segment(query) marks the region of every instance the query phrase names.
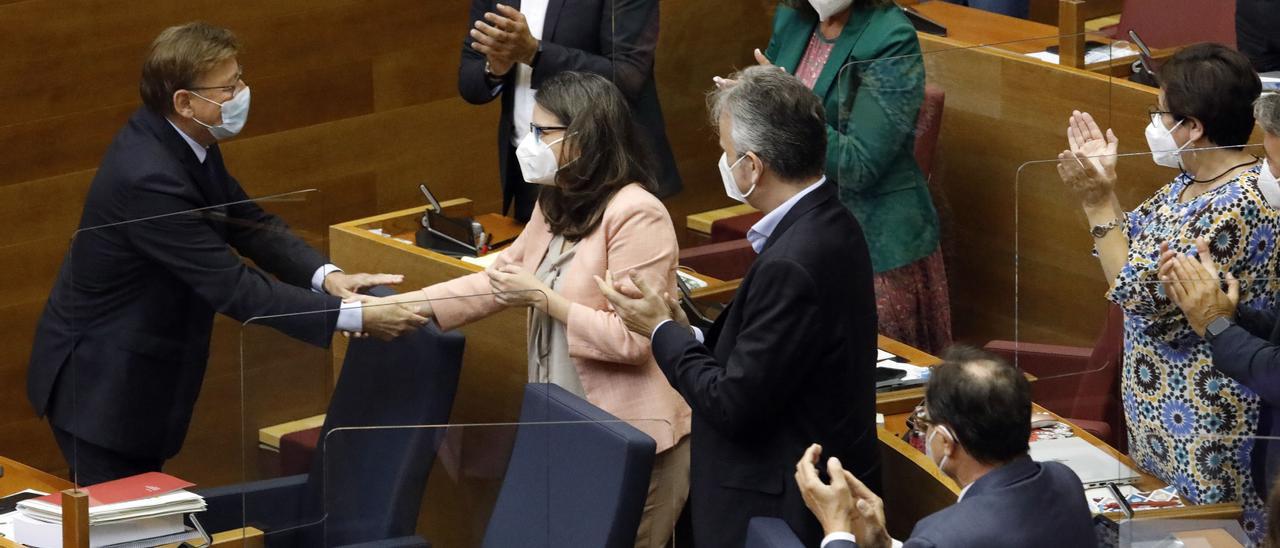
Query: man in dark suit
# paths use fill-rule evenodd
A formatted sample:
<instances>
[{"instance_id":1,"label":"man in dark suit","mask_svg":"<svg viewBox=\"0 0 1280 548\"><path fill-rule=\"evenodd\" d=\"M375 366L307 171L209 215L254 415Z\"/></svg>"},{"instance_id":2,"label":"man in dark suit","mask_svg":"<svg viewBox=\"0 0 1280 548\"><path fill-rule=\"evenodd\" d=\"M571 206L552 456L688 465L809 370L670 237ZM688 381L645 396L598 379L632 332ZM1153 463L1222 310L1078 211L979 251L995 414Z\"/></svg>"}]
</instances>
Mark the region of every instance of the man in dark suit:
<instances>
[{"instance_id":1,"label":"man in dark suit","mask_svg":"<svg viewBox=\"0 0 1280 548\"><path fill-rule=\"evenodd\" d=\"M633 278L643 297L635 299L622 295L609 279L599 283L630 330L652 337L652 350L661 369L693 410L690 501L693 532L697 548L742 547L750 517L780 517L810 543L820 539L820 526L807 511L789 472L794 458L816 438L851 465L853 472L870 485L879 486L879 465L875 419L874 368L877 334L872 271L868 249L857 221L839 202L834 186L824 178L826 128L822 103L799 80L773 67L756 66L744 70L716 91L711 100L724 154L719 165L727 194L766 213L747 235L758 255L734 298L701 342L677 306Z\"/></svg>"},{"instance_id":2,"label":"man in dark suit","mask_svg":"<svg viewBox=\"0 0 1280 548\"><path fill-rule=\"evenodd\" d=\"M514 201L514 217L522 223L530 219L539 186L525 182L515 153L519 144L529 133L535 92L545 80L563 71L591 72L611 79L628 98L657 172L659 198L676 194L683 187L666 134L654 76L655 50L658 42L659 0L472 0L471 13L472 28L463 44L459 74L459 92L471 104L485 104L500 96L502 107L498 137L498 157L502 181L504 213Z\"/></svg>"},{"instance_id":3,"label":"man in dark suit","mask_svg":"<svg viewBox=\"0 0 1280 548\"><path fill-rule=\"evenodd\" d=\"M342 302L364 286L400 282L400 276L343 273L289 231L285 223L254 203L225 168L217 141L237 135L247 119L250 96L237 60L239 44L232 32L200 22L165 29L149 48L140 87L144 104L117 134L91 184L80 223L37 328L28 373L28 397L38 415L48 417L56 439L78 484L87 485L158 469L180 450L203 379L215 311L241 321L268 316L296 314L259 322L317 346L328 346L335 329L393 337L428 321L406 306L361 307L360 302ZM249 267L240 257L251 259L258 267Z\"/></svg>"},{"instance_id":4,"label":"man in dark suit","mask_svg":"<svg viewBox=\"0 0 1280 548\"><path fill-rule=\"evenodd\" d=\"M954 347L945 354L943 363L933 368L925 392L926 453L939 469L963 487L957 503L920 520L902 545L911 548L1019 548L1026 547L1093 548L1098 542L1093 530L1090 513L1079 477L1062 463L1033 461L1028 455L1031 417L1030 385L1020 371L990 353L967 347ZM817 466L823 447L814 444L795 465L795 477L806 502L826 532L821 548L888 548L895 543L886 532L882 501L832 457L826 462L830 485L819 479Z\"/></svg>"}]
</instances>

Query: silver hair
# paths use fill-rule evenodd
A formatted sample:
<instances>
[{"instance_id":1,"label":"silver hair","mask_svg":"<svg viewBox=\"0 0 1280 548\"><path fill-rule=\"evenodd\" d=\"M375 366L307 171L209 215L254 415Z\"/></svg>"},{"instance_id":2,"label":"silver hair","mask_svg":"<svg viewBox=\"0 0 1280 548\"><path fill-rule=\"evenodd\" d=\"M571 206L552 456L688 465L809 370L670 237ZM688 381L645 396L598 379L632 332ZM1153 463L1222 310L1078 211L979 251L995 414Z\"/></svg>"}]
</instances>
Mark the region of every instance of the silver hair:
<instances>
[{"instance_id":1,"label":"silver hair","mask_svg":"<svg viewBox=\"0 0 1280 548\"><path fill-rule=\"evenodd\" d=\"M1280 136L1280 92L1265 92L1254 102L1254 114L1255 118L1264 131L1274 136Z\"/></svg>"},{"instance_id":2,"label":"silver hair","mask_svg":"<svg viewBox=\"0 0 1280 548\"><path fill-rule=\"evenodd\" d=\"M730 139L739 155L754 151L767 166L785 180L799 180L821 174L825 167L826 145L826 129L824 109L816 95L796 78L774 67L752 66L729 77L737 83L716 88L707 96L712 127L717 127L722 114L728 112L732 125Z\"/></svg>"}]
</instances>

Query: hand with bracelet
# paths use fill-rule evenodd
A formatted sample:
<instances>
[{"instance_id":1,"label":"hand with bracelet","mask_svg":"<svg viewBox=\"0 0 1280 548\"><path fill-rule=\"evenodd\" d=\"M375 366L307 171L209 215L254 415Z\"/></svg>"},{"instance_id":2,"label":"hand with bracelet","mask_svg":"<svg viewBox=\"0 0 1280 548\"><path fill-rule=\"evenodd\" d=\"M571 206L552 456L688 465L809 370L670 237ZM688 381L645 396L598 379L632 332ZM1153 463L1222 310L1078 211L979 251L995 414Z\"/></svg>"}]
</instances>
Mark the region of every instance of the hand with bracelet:
<instances>
[{"instance_id":1,"label":"hand with bracelet","mask_svg":"<svg viewBox=\"0 0 1280 548\"><path fill-rule=\"evenodd\" d=\"M1068 143L1070 148L1059 154L1057 169L1062 180L1079 198L1089 221L1100 261L1109 284L1114 284L1115 279L1127 261L1128 243L1126 230L1115 230L1126 226L1127 217L1115 194L1118 139L1110 128L1104 133L1089 113L1073 111L1068 127Z\"/></svg>"},{"instance_id":2,"label":"hand with bracelet","mask_svg":"<svg viewBox=\"0 0 1280 548\"><path fill-rule=\"evenodd\" d=\"M1233 322L1240 296L1238 280L1228 271L1224 274L1228 290L1222 291L1218 267L1214 262L1206 241L1202 238L1196 238L1197 258L1170 250L1167 243L1161 244L1159 275L1166 294L1183 312L1193 330L1200 336L1210 340ZM1210 329L1210 325L1220 318L1224 319Z\"/></svg>"}]
</instances>

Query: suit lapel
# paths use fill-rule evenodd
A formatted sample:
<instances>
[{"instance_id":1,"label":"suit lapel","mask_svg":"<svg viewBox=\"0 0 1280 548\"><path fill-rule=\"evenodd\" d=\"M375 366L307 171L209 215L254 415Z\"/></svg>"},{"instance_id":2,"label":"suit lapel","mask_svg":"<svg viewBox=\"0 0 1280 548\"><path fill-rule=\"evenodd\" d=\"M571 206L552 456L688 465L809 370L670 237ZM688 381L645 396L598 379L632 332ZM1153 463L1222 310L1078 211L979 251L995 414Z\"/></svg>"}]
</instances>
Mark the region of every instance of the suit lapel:
<instances>
[{"instance_id":1,"label":"suit lapel","mask_svg":"<svg viewBox=\"0 0 1280 548\"><path fill-rule=\"evenodd\" d=\"M554 41L555 31L565 0L549 0L546 14L542 31L542 40Z\"/></svg>"},{"instance_id":2,"label":"suit lapel","mask_svg":"<svg viewBox=\"0 0 1280 548\"><path fill-rule=\"evenodd\" d=\"M191 177L196 187L196 191L206 199L207 204L217 203L207 189L213 184L207 167L199 161L191 147L175 127L163 116L143 107L140 111L140 117L147 128L164 146L174 157L178 158L184 169ZM217 147L211 147L210 155L206 157L207 162L212 158L213 152Z\"/></svg>"},{"instance_id":3,"label":"suit lapel","mask_svg":"<svg viewBox=\"0 0 1280 548\"><path fill-rule=\"evenodd\" d=\"M807 47L808 42L816 28L818 21L801 15L793 10L793 12L784 28L780 33L779 40L779 51L775 54L776 58L771 60L775 65L785 68L788 74L795 74L797 68ZM791 8L779 7L780 10Z\"/></svg>"},{"instance_id":4,"label":"suit lapel","mask_svg":"<svg viewBox=\"0 0 1280 548\"><path fill-rule=\"evenodd\" d=\"M764 255L791 225L827 200L834 199L835 195L834 184L829 179L821 185L805 196L797 203L792 208L779 222L761 250L760 255Z\"/></svg>"},{"instance_id":5,"label":"suit lapel","mask_svg":"<svg viewBox=\"0 0 1280 548\"><path fill-rule=\"evenodd\" d=\"M843 30L831 52L829 58L814 85L813 92L819 97L825 99L834 82L839 78L853 78L857 67L851 66L843 70L851 61L850 56L859 38L869 22L870 12L863 10L855 10L849 22Z\"/></svg>"}]
</instances>

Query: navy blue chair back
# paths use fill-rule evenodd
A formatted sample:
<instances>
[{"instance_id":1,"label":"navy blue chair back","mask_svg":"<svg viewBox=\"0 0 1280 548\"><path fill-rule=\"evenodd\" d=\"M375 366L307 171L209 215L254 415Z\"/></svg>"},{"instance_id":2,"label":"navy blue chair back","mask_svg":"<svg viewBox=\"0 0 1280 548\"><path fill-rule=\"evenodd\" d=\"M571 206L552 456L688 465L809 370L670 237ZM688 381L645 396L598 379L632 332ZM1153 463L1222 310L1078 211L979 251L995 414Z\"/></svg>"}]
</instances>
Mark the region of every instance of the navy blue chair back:
<instances>
[{"instance_id":1,"label":"navy blue chair back","mask_svg":"<svg viewBox=\"0 0 1280 548\"><path fill-rule=\"evenodd\" d=\"M441 333L433 323L388 343L373 339L352 339L328 411L306 487L308 506L304 515L323 516L322 539L303 543L309 546L335 546L414 535L427 478L444 435L443 429L411 428L415 426L448 424L457 388L466 339L458 332Z\"/></svg>"},{"instance_id":2,"label":"navy blue chair back","mask_svg":"<svg viewBox=\"0 0 1280 548\"><path fill-rule=\"evenodd\" d=\"M525 391L516 439L495 507L487 526L483 545L487 548L523 547L528 548L629 548L633 546L648 489L656 445L651 437L562 388L551 384L528 384Z\"/></svg>"}]
</instances>

